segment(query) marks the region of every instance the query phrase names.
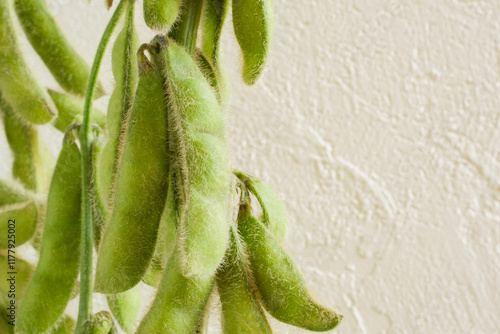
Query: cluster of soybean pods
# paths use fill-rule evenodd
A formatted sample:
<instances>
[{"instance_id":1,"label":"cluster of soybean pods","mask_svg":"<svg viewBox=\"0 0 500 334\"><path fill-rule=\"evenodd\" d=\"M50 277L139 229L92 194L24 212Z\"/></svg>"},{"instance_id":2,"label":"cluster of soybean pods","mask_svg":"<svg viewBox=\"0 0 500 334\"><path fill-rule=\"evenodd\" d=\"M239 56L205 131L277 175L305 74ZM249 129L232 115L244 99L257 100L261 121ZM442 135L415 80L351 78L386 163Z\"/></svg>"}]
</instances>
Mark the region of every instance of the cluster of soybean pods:
<instances>
[{"instance_id":1,"label":"cluster of soybean pods","mask_svg":"<svg viewBox=\"0 0 500 334\"><path fill-rule=\"evenodd\" d=\"M0 180L0 254L2 275L6 270L8 249L28 243L39 253L37 266L16 256L16 327L9 324L9 283L3 278L0 283L0 332L30 334L53 333L118 333L118 328L127 333L149 334L164 333L180 334L207 333L211 301L216 293L220 298L223 333L272 333L265 311L280 321L312 331L328 331L337 326L343 317L315 302L308 291L303 277L283 248L287 227L285 205L275 191L266 183L229 166L223 110L227 104L228 86L219 58L222 27L231 8L234 31L243 55L243 80L249 85L254 84L263 71L270 45L273 21L271 0L143 0L144 19L147 26L158 33L149 43L140 45L135 26L135 0L120 0L114 15L122 26L112 49L112 69L116 84L106 114L92 108L90 115L94 137L91 146L90 188L82 189L85 175L79 134L91 69L75 51L56 23L43 0L0 0L0 108L2 121L13 158L13 180ZM94 250L97 255L93 291L105 294L111 313L102 311L92 315L80 326L65 312L68 302L79 294L82 239L82 199L87 191L90 195ZM16 19L30 42L64 92L43 88L30 71L20 51ZM53 169L47 150L38 136L37 126L48 123L65 133L62 148ZM141 320L141 282L156 288L156 294ZM16 220L14 240L8 240L8 220ZM107 93L98 83L94 95L99 98Z\"/></svg>"}]
</instances>

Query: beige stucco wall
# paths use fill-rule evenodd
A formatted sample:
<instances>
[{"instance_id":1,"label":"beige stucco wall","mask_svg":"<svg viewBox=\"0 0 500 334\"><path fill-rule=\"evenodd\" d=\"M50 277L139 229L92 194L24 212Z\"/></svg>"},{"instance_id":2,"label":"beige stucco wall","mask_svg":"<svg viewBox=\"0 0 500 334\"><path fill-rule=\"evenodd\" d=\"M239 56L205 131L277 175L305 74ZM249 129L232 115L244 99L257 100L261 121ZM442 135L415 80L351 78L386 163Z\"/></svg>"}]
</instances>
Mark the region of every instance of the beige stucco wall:
<instances>
[{"instance_id":1,"label":"beige stucco wall","mask_svg":"<svg viewBox=\"0 0 500 334\"><path fill-rule=\"evenodd\" d=\"M260 177L276 187L288 205L290 231L287 248L296 260L317 298L344 314L345 320L334 333L343 334L360 333L499 333L498 309L500 305L500 4L497 0L335 0L295 1L275 0L276 27L272 52L266 73L254 87L245 87L239 76L239 50L228 23L224 38L225 59L233 90L227 113L227 121L234 166ZM53 10L78 49L90 62L109 15L101 0L96 0L89 6L86 0L49 0ZM29 61L48 85L56 86L26 42ZM0 143L2 153L1 175L9 174L9 159L3 134ZM45 127L43 136L57 143L51 146L54 154L62 136ZM102 79L112 88L109 55L104 64ZM305 331L275 323L276 333L301 333ZM155 35L144 28L140 32L144 43ZM97 103L104 109L107 102L103 99Z\"/></svg>"}]
</instances>

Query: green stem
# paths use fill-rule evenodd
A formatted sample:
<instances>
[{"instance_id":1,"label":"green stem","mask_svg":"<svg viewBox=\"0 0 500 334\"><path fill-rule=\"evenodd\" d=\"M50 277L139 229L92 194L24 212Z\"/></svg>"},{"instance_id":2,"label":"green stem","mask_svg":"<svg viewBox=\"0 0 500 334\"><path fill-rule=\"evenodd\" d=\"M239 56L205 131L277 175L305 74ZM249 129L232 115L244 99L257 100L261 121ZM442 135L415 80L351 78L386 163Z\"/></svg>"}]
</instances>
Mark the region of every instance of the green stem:
<instances>
[{"instance_id":1,"label":"green stem","mask_svg":"<svg viewBox=\"0 0 500 334\"><path fill-rule=\"evenodd\" d=\"M109 22L103 34L95 56L90 75L87 89L83 114L83 120L80 132L80 139L82 158L82 170L83 174L82 183L82 226L81 249L80 291L79 310L77 324L75 333L80 333L83 329L83 324L90 318L92 311L92 292L93 288L92 275L93 233L93 223L91 193L92 169L91 146L94 138L90 126L90 116L96 88L98 75L106 48L113 32L129 0L121 0Z\"/></svg>"},{"instance_id":2,"label":"green stem","mask_svg":"<svg viewBox=\"0 0 500 334\"><path fill-rule=\"evenodd\" d=\"M200 21L203 4L203 0L190 0L188 1L184 1L184 5L182 11L179 21L170 35L176 41L185 48L188 53L192 55L194 52L196 45L197 36L199 23Z\"/></svg>"}]
</instances>

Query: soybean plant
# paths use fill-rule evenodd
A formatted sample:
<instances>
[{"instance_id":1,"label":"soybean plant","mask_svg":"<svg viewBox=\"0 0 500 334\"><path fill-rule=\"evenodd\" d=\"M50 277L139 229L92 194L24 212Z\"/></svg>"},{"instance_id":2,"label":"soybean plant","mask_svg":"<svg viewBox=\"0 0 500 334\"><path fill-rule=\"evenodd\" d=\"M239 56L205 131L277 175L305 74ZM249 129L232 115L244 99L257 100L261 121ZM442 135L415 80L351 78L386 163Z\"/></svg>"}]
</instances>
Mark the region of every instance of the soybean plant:
<instances>
[{"instance_id":1,"label":"soybean plant","mask_svg":"<svg viewBox=\"0 0 500 334\"><path fill-rule=\"evenodd\" d=\"M3 269L13 265L16 271L18 315L14 328L6 310L10 304L9 283L4 279L0 285L0 329L1 333L52 334L110 334L119 332L143 334L183 334L208 333L212 300L217 293L220 298L223 333L273 333L267 316L288 324L313 331L327 331L336 327L343 317L313 299L299 269L285 250L287 227L286 204L270 185L231 166L224 111L228 109L229 89L221 50L223 31L231 9L235 37L242 52L242 80L249 85L254 85L262 74L270 51L273 31L273 12L271 0L120 0L103 34L91 67L83 60L57 23L44 0L0 0L0 114L13 159L12 180L0 179L0 263ZM16 27L17 19L29 41L60 87L44 88L25 64ZM97 77L108 45L119 26L111 53L112 71L115 82L106 115L93 107L93 101L106 93ZM46 123L65 133L54 169L38 132L39 126ZM27 243L38 256L38 263L32 263L18 256L13 264L8 257L15 247ZM141 41L137 33L137 4L141 4L145 25L151 29L149 40ZM109 311L93 311L93 292L105 293ZM69 301L79 297L78 319L64 313ZM145 302L141 296L145 283L156 291L152 303ZM113 7L113 0L105 0L108 8Z\"/></svg>"}]
</instances>

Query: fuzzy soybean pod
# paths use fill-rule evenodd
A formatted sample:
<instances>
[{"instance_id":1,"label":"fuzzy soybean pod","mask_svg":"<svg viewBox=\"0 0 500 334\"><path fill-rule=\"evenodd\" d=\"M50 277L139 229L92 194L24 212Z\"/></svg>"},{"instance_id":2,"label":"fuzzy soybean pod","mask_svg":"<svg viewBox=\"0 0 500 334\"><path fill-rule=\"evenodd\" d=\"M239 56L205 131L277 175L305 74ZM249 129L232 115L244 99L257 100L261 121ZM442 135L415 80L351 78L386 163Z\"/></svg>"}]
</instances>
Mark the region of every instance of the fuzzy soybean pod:
<instances>
[{"instance_id":1,"label":"fuzzy soybean pod","mask_svg":"<svg viewBox=\"0 0 500 334\"><path fill-rule=\"evenodd\" d=\"M12 9L12 0L1 0L0 5L0 90L3 97L12 108L17 113L27 120L36 124L43 124L49 122L55 114L55 108L50 98L47 93L40 85L26 65L17 41L16 32L11 19Z\"/></svg>"},{"instance_id":2,"label":"fuzzy soybean pod","mask_svg":"<svg viewBox=\"0 0 500 334\"><path fill-rule=\"evenodd\" d=\"M161 218L159 228L155 251L147 271L143 278L143 281L150 286L157 287L161 281L168 260L174 249L176 242L176 231L175 202L172 183L172 179L170 176L166 204Z\"/></svg>"},{"instance_id":3,"label":"fuzzy soybean pod","mask_svg":"<svg viewBox=\"0 0 500 334\"><path fill-rule=\"evenodd\" d=\"M34 199L35 194L27 190L20 184L16 182L5 180L0 179L0 207L6 205L27 202Z\"/></svg>"},{"instance_id":4,"label":"fuzzy soybean pod","mask_svg":"<svg viewBox=\"0 0 500 334\"><path fill-rule=\"evenodd\" d=\"M248 85L253 85L263 72L270 48L273 29L273 12L271 0L233 0L232 4L232 8L234 32L241 49L243 57L243 68L242 72L244 82Z\"/></svg>"},{"instance_id":5,"label":"fuzzy soybean pod","mask_svg":"<svg viewBox=\"0 0 500 334\"><path fill-rule=\"evenodd\" d=\"M252 270L260 299L266 310L275 318L285 323L313 331L328 331L337 326L341 320L342 316L316 303L309 294L303 277L291 259L281 247L266 227L257 219L253 216L249 205L243 204L240 208L238 220L239 229L248 250Z\"/></svg>"},{"instance_id":6,"label":"fuzzy soybean pod","mask_svg":"<svg viewBox=\"0 0 500 334\"><path fill-rule=\"evenodd\" d=\"M112 203L112 196L115 186L118 167L120 163L128 125L138 79L137 54L137 50L139 46L138 36L134 24L134 1L130 1L128 5L124 28L119 34L113 46L112 53L112 70L116 83L115 88L110 98L107 114L108 140L104 148L98 164L99 187L102 193L102 199L107 207Z\"/></svg>"},{"instance_id":7,"label":"fuzzy soybean pod","mask_svg":"<svg viewBox=\"0 0 500 334\"><path fill-rule=\"evenodd\" d=\"M232 334L259 333L267 334L272 332L268 322L260 305L256 299L254 290L255 288L252 284L251 272L248 267L248 262L243 243L239 239L238 233L235 227L231 227L230 244L223 262L217 273L216 280L222 306L222 326L224 333Z\"/></svg>"},{"instance_id":8,"label":"fuzzy soybean pod","mask_svg":"<svg viewBox=\"0 0 500 334\"><path fill-rule=\"evenodd\" d=\"M103 236L98 255L96 274L95 291L110 294L126 291L136 285L142 278L149 264L154 252L160 219L166 202L168 178L168 167L166 103L164 99L161 73L144 62L139 81L124 144L120 166L117 177L114 198L109 220Z\"/></svg>"},{"instance_id":9,"label":"fuzzy soybean pod","mask_svg":"<svg viewBox=\"0 0 500 334\"><path fill-rule=\"evenodd\" d=\"M220 106L223 108L227 105L229 98L229 86L227 81L225 77L220 73L220 69L199 49L197 49L194 58L203 75L214 91Z\"/></svg>"},{"instance_id":10,"label":"fuzzy soybean pod","mask_svg":"<svg viewBox=\"0 0 500 334\"><path fill-rule=\"evenodd\" d=\"M201 23L202 27L201 36L201 44L203 52L207 55L208 58L214 61L218 60L220 46L220 42L223 26L227 17L231 4L231 0L205 0L203 4L203 9Z\"/></svg>"},{"instance_id":11,"label":"fuzzy soybean pod","mask_svg":"<svg viewBox=\"0 0 500 334\"><path fill-rule=\"evenodd\" d=\"M0 280L0 293L9 298L9 294L15 294L16 303L18 303L22 300L24 296L29 282L31 278L34 271L34 266L18 256L17 255L15 261L9 263L14 263L12 268L9 267L8 256L2 254L0 257L0 267L4 274L5 272L5 279ZM7 272L16 272L14 281L12 278ZM12 298L15 295L11 295Z\"/></svg>"},{"instance_id":12,"label":"fuzzy soybean pod","mask_svg":"<svg viewBox=\"0 0 500 334\"><path fill-rule=\"evenodd\" d=\"M48 92L52 99L58 111L58 115L53 121L53 126L63 133L69 125L75 122L81 122L83 118L82 114L84 106L84 101L78 97L48 89ZM91 113L91 123L96 124L104 130L106 127L106 117L102 111L94 108Z\"/></svg>"},{"instance_id":13,"label":"fuzzy soybean pod","mask_svg":"<svg viewBox=\"0 0 500 334\"><path fill-rule=\"evenodd\" d=\"M31 124L14 112L10 106L0 97L0 113L4 126L6 137L13 154L13 164L12 169L13 177L21 181L26 188L35 191L41 191L45 189L47 181L47 167L43 158L37 129Z\"/></svg>"},{"instance_id":14,"label":"fuzzy soybean pod","mask_svg":"<svg viewBox=\"0 0 500 334\"><path fill-rule=\"evenodd\" d=\"M269 230L273 236L278 242L283 243L286 237L288 224L285 205L278 193L268 184L254 177L245 175L245 174L239 171L235 171L235 175L241 180L252 194L255 195L262 209L262 222Z\"/></svg>"},{"instance_id":15,"label":"fuzzy soybean pod","mask_svg":"<svg viewBox=\"0 0 500 334\"><path fill-rule=\"evenodd\" d=\"M168 31L169 29L176 20L178 16L181 3L181 0L144 0L143 8L144 14L144 19L148 27L154 30L161 31ZM192 0L185 0L190 1Z\"/></svg>"},{"instance_id":16,"label":"fuzzy soybean pod","mask_svg":"<svg viewBox=\"0 0 500 334\"><path fill-rule=\"evenodd\" d=\"M149 334L153 333L172 334L193 334L197 327L200 317L202 316L208 301L214 282L214 276L194 276L188 277L184 276L182 272L180 255L177 248L170 257L163 277L152 305L137 329L136 334Z\"/></svg>"},{"instance_id":17,"label":"fuzzy soybean pod","mask_svg":"<svg viewBox=\"0 0 500 334\"><path fill-rule=\"evenodd\" d=\"M162 68L166 93L169 100L168 112L170 167L172 173L176 210L178 239L182 266L185 275L212 275L220 263L224 255L228 239L229 204L230 194L230 178L224 120L213 91L191 56L180 46L174 42L157 38L155 48L161 50L153 58L157 67Z\"/></svg>"},{"instance_id":18,"label":"fuzzy soybean pod","mask_svg":"<svg viewBox=\"0 0 500 334\"><path fill-rule=\"evenodd\" d=\"M64 90L79 96L84 96L86 92L90 71L90 67L85 61L74 49L57 24L55 20L52 16L44 0L14 0L15 9L22 27L32 46L41 58L56 80ZM96 97L104 95L100 85L96 93Z\"/></svg>"},{"instance_id":19,"label":"fuzzy soybean pod","mask_svg":"<svg viewBox=\"0 0 500 334\"><path fill-rule=\"evenodd\" d=\"M79 149L69 131L66 136L56 164L49 190L46 215L39 261L34 274L19 309L17 328L17 332L21 334L32 334L43 333L55 324L63 312L70 298L79 272L81 218L81 158Z\"/></svg>"},{"instance_id":20,"label":"fuzzy soybean pod","mask_svg":"<svg viewBox=\"0 0 500 334\"><path fill-rule=\"evenodd\" d=\"M133 333L140 310L141 306L141 293L138 286L131 289L121 293L112 295L107 295L107 302L112 314L118 323L121 328L127 333Z\"/></svg>"},{"instance_id":21,"label":"fuzzy soybean pod","mask_svg":"<svg viewBox=\"0 0 500 334\"><path fill-rule=\"evenodd\" d=\"M4 207L0 207L0 235L5 236L0 239L0 249L6 249L15 246L15 247L20 246L29 240L34 234L37 226L38 218L38 208L34 200L24 203L12 204ZM11 233L10 231L15 231L15 233Z\"/></svg>"}]
</instances>

